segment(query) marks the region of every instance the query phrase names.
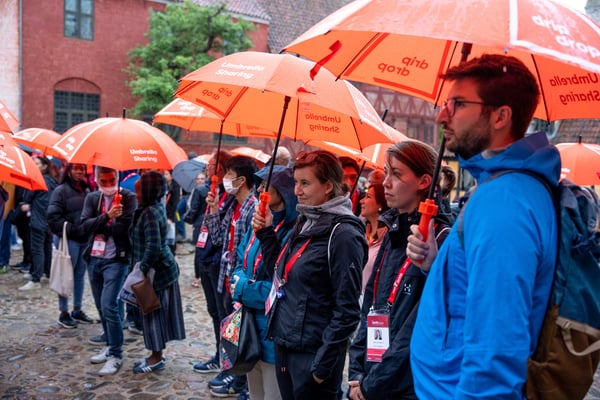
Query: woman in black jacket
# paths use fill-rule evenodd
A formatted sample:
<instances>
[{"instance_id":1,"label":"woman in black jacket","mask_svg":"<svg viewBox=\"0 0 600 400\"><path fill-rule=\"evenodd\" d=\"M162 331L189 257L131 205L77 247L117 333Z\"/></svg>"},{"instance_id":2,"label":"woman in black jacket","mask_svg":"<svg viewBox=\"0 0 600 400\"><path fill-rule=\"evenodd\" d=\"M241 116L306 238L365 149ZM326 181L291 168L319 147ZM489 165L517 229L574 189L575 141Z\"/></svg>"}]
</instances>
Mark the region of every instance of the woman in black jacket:
<instances>
[{"instance_id":1,"label":"woman in black jacket","mask_svg":"<svg viewBox=\"0 0 600 400\"><path fill-rule=\"evenodd\" d=\"M65 328L76 328L78 322L91 323L95 322L82 311L82 301L85 285L85 273L88 265L83 256L88 238L80 231L80 216L83 208L85 197L89 190L85 180L86 164L68 164L63 173L60 183L51 195L47 213L48 224L52 232L62 240L63 226L66 222L66 230L69 254L73 265L73 311L69 315L68 301L67 297L58 296L59 309L60 313L58 323Z\"/></svg>"},{"instance_id":2,"label":"woman in black jacket","mask_svg":"<svg viewBox=\"0 0 600 400\"><path fill-rule=\"evenodd\" d=\"M42 156L36 156L34 159L44 178L48 190L43 190L29 191L26 197L25 203L21 205L21 211L30 213L29 227L30 229L30 243L32 258L32 265L31 280L17 290L24 291L35 289L41 289L41 280L42 276L49 277L51 264L52 252L52 234L49 228L46 213L48 207L50 195L57 185L58 170L54 164L47 158Z\"/></svg>"},{"instance_id":3,"label":"woman in black jacket","mask_svg":"<svg viewBox=\"0 0 600 400\"><path fill-rule=\"evenodd\" d=\"M363 222L353 215L351 201L344 194L343 171L337 158L326 150L302 154L294 164L295 193L298 198L297 209L300 215L292 233L282 249L277 241L268 210L266 220L256 213L252 223L262 246L265 262L272 262L273 254L277 259L272 291L267 301L270 320L269 332L275 344L275 360L278 385L283 399L336 399L343 372L347 346L360 318L359 299L361 288L361 275L368 253Z\"/></svg>"},{"instance_id":4,"label":"woman in black jacket","mask_svg":"<svg viewBox=\"0 0 600 400\"><path fill-rule=\"evenodd\" d=\"M407 239L411 233L410 226L419 222L418 206L427 196L432 180L437 154L433 148L419 141L407 140L388 148L383 185L386 201L390 209L379 218L388 228L374 263L372 272L366 287L361 313L361 324L350 348L349 379L348 398L353 400L398 399L416 399L410 367L409 344L426 275L416 266L405 262ZM442 215L435 218L436 236L440 245L449 232L447 219ZM376 340L375 333L379 332L380 339ZM397 290L393 289L397 282Z\"/></svg>"}]
</instances>

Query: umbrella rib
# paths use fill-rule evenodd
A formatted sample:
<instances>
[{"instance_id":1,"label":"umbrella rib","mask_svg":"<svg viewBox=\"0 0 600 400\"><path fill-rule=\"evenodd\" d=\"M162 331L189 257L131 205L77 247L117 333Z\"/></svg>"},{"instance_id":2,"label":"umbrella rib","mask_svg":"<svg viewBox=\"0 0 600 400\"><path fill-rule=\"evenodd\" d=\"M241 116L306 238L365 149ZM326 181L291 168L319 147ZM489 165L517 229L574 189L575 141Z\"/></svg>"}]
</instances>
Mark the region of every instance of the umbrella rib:
<instances>
[{"instance_id":1,"label":"umbrella rib","mask_svg":"<svg viewBox=\"0 0 600 400\"><path fill-rule=\"evenodd\" d=\"M541 97L544 108L545 113L547 122L550 122L550 117L547 103L546 98L544 92L544 85L541 84L542 81L539 72L539 70L535 56L531 53L531 58L533 62L535 70L535 74L536 74L539 85L538 85L541 93Z\"/></svg>"}]
</instances>

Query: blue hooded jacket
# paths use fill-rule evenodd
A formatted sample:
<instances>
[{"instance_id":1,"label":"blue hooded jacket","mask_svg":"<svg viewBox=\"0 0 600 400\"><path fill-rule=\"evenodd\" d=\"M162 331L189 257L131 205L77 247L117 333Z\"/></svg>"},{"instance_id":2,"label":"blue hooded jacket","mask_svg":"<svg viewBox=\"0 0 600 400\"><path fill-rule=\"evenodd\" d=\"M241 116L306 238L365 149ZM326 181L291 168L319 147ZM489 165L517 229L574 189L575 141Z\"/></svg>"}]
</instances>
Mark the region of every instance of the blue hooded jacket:
<instances>
[{"instance_id":1,"label":"blue hooded jacket","mask_svg":"<svg viewBox=\"0 0 600 400\"><path fill-rule=\"evenodd\" d=\"M529 170L540 174L556 186L560 173L560 157L557 149L549 144L544 133L537 133L517 141L502 151L496 152L487 151L459 162L480 182L464 209L464 246L457 233L456 224L441 248L427 278L411 342L411 363L417 396L424 399L521 399L527 372L527 359L534 351L547 306L557 252L557 222L552 198L544 185L533 176L513 172L485 182L495 172L508 169Z\"/></svg>"},{"instance_id":2,"label":"blue hooded jacket","mask_svg":"<svg viewBox=\"0 0 600 400\"><path fill-rule=\"evenodd\" d=\"M265 316L265 301L271 289L273 276L273 270L260 272L264 266L262 259L257 266L256 275L261 274L261 280L255 280L254 268L255 262L260 253L260 243L253 230L249 229L237 249L237 258L238 262L232 274L239 276L232 298L255 310L255 318L262 342L262 361L271 364L275 363L273 342L267 339L267 316ZM280 243L284 243L296 221L298 214L296 210L297 198L294 194L294 185L292 168L275 168L273 173L270 184L277 190L285 204L285 210L273 213L273 226L278 227L277 233ZM255 174L260 179L266 178L265 168Z\"/></svg>"}]
</instances>

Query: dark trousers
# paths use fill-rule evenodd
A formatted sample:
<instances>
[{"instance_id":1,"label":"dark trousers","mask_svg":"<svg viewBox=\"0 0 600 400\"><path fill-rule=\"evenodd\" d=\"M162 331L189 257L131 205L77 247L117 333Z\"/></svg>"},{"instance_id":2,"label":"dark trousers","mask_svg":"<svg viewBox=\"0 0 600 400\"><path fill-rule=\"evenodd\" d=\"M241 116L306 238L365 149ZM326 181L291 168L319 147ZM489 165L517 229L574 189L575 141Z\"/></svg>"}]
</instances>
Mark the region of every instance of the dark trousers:
<instances>
[{"instance_id":1,"label":"dark trousers","mask_svg":"<svg viewBox=\"0 0 600 400\"><path fill-rule=\"evenodd\" d=\"M23 255L22 264L27 265L31 265L32 263L31 244L31 240L29 224L29 217L22 222L16 224L17 234L21 239L22 243Z\"/></svg>"},{"instance_id":2,"label":"dark trousers","mask_svg":"<svg viewBox=\"0 0 600 400\"><path fill-rule=\"evenodd\" d=\"M312 365L314 357L313 353L297 351L291 350L275 344L275 367L277 380L282 399L307 400L334 400L338 399L338 390L342 380L346 353L344 351L340 351L338 359L331 372L329 377L319 384L314 381L312 374Z\"/></svg>"},{"instance_id":3,"label":"dark trousers","mask_svg":"<svg viewBox=\"0 0 600 400\"><path fill-rule=\"evenodd\" d=\"M219 359L219 351L218 351L220 339L220 321L228 315L228 311L231 307L226 308L222 293L218 293L217 288L218 284L219 266L213 263L202 263L198 262L198 269L200 273L200 277L206 300L207 306L207 310L212 320L215 337L216 347L216 358Z\"/></svg>"},{"instance_id":4,"label":"dark trousers","mask_svg":"<svg viewBox=\"0 0 600 400\"><path fill-rule=\"evenodd\" d=\"M31 251L33 268L32 273L32 282L40 282L41 277L45 274L49 277L52 255L52 234L48 231L47 231L30 228L31 240Z\"/></svg>"},{"instance_id":5,"label":"dark trousers","mask_svg":"<svg viewBox=\"0 0 600 400\"><path fill-rule=\"evenodd\" d=\"M8 219L0 220L0 266L4 265L8 266L10 260L11 252L11 248L10 237L12 225Z\"/></svg>"}]
</instances>

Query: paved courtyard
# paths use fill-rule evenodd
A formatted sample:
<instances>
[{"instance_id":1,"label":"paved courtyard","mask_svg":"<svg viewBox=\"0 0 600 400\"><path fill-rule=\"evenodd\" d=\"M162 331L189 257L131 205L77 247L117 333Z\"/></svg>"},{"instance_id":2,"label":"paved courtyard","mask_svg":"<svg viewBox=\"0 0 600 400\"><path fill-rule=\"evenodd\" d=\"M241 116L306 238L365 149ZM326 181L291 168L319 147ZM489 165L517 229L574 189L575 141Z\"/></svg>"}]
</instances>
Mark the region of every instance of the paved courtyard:
<instances>
[{"instance_id":1,"label":"paved courtyard","mask_svg":"<svg viewBox=\"0 0 600 400\"><path fill-rule=\"evenodd\" d=\"M101 346L89 344L87 339L101 332L101 324L81 325L76 329L62 329L56 322L58 315L57 297L44 281L42 291L20 292L16 289L25 282L21 273L13 270L0 276L0 399L31 399L42 400L75 399L80 400L103 399L117 400L124 399L142 400L153 399L211 399L206 383L215 375L193 373L191 361L208 359L214 351L212 328L207 314L202 288L192 288L193 270L193 255L180 253L177 257L181 270L180 280L187 338L183 341L171 342L166 349L167 367L163 371L147 374L132 374L133 363L147 355L142 338L125 330L124 364L119 374L103 377L96 375L102 365L92 365L88 359L101 350ZM91 316L98 318L87 282L83 309ZM600 377L597 372L595 384L585 400L600 399ZM21 252L13 252L12 264L20 261ZM189 245L179 245L182 250Z\"/></svg>"}]
</instances>

